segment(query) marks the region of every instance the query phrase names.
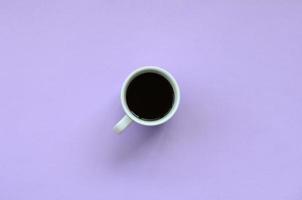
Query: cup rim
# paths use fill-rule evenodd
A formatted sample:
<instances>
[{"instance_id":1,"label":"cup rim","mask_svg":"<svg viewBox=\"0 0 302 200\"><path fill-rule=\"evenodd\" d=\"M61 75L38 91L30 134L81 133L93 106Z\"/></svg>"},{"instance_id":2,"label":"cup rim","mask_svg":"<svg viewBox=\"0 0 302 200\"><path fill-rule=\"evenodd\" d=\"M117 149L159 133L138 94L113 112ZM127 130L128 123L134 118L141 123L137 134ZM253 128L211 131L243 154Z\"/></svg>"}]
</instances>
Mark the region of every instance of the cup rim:
<instances>
[{"instance_id":1,"label":"cup rim","mask_svg":"<svg viewBox=\"0 0 302 200\"><path fill-rule=\"evenodd\" d=\"M120 97L121 99L122 106L126 114L134 121L139 124L147 126L154 126L162 124L166 122L173 117L179 106L180 100L180 90L178 85L175 79L169 72L162 68L157 66L144 66L137 69L130 74L126 79L123 84ZM150 121L144 120L141 119L135 116L130 110L127 104L126 99L126 92L129 84L135 77L148 72L152 72L160 74L162 76L168 80L172 87L174 92L174 102L172 107L170 111L163 117L159 119Z\"/></svg>"}]
</instances>

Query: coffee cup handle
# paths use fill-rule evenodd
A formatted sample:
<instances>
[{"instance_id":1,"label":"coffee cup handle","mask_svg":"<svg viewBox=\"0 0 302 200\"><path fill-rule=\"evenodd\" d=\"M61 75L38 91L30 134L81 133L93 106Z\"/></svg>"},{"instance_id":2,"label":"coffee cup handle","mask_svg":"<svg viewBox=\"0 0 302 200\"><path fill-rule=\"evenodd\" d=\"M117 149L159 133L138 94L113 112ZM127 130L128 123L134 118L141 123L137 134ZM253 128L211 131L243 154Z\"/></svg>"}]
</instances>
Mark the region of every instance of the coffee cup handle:
<instances>
[{"instance_id":1,"label":"coffee cup handle","mask_svg":"<svg viewBox=\"0 0 302 200\"><path fill-rule=\"evenodd\" d=\"M131 124L132 120L128 115L126 115L114 126L113 130L117 133L119 134L124 130Z\"/></svg>"}]
</instances>

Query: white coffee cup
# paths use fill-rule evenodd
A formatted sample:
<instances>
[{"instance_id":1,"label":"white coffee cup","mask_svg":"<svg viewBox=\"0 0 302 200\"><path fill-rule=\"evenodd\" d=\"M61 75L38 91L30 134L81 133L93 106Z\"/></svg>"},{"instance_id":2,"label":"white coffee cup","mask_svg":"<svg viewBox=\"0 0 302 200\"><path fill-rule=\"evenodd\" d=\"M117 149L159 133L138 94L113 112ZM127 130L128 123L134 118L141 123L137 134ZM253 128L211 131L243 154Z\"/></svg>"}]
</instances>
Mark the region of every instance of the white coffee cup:
<instances>
[{"instance_id":1,"label":"white coffee cup","mask_svg":"<svg viewBox=\"0 0 302 200\"><path fill-rule=\"evenodd\" d=\"M172 75L167 71L159 67L153 66L146 66L138 69L131 73L126 79L123 84L120 97L121 99L122 106L126 114L125 115L114 127L114 131L118 133L120 133L130 125L133 121L139 124L146 126L155 126L160 125L166 122L170 119L171 119L177 110L179 106L180 98L180 92L179 87L176 81ZM149 72L158 74L165 78L170 84L172 86L174 94L174 99L173 104L169 112L161 118L160 119L152 120L146 120L139 118L132 113L127 104L126 97L128 87L132 80L136 77L145 73L151 73Z\"/></svg>"}]
</instances>

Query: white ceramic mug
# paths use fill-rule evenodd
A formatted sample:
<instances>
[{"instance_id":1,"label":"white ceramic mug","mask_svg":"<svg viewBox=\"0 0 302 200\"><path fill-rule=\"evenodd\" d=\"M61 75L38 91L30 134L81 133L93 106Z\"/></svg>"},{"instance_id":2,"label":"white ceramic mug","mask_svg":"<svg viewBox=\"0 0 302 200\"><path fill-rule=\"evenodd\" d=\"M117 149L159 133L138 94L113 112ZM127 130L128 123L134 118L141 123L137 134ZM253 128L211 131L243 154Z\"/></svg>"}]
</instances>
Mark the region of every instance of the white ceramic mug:
<instances>
[{"instance_id":1,"label":"white ceramic mug","mask_svg":"<svg viewBox=\"0 0 302 200\"><path fill-rule=\"evenodd\" d=\"M178 108L180 100L180 92L179 87L176 81L172 75L167 71L159 67L153 66L146 66L138 69L131 73L126 79L123 84L120 97L121 99L122 106L126 114L125 115L114 127L114 131L118 133L120 133L130 125L133 121L139 124L146 126L155 126L160 125L168 121L174 115ZM166 115L159 119L153 120L144 120L139 118L132 113L128 107L126 99L126 96L129 83L136 77L140 75L149 72L156 73L164 77L169 82L173 89L174 95L174 101L172 106L170 110Z\"/></svg>"}]
</instances>

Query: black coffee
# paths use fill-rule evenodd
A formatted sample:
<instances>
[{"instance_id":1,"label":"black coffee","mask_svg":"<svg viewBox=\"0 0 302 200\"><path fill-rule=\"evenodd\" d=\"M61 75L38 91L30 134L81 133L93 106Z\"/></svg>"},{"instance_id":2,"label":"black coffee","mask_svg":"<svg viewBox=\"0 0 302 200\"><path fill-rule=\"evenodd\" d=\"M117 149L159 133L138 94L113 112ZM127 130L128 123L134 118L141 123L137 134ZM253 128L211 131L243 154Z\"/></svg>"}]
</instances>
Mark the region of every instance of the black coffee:
<instances>
[{"instance_id":1,"label":"black coffee","mask_svg":"<svg viewBox=\"0 0 302 200\"><path fill-rule=\"evenodd\" d=\"M168 80L159 74L149 72L139 75L132 80L127 88L126 97L127 104L132 113L139 118L146 120L156 120L161 118L165 116L171 109L173 104L174 98L174 92L172 87Z\"/></svg>"}]
</instances>

